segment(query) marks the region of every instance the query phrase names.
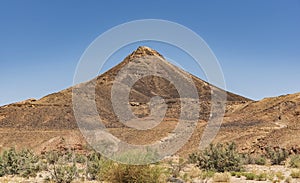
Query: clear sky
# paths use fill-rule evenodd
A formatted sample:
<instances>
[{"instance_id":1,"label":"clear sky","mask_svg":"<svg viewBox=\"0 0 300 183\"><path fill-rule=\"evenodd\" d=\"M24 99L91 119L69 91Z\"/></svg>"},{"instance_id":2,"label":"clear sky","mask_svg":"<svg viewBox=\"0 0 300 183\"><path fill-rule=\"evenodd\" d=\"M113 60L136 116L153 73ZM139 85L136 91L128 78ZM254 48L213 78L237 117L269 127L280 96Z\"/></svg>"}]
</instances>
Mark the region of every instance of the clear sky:
<instances>
[{"instance_id":1,"label":"clear sky","mask_svg":"<svg viewBox=\"0 0 300 183\"><path fill-rule=\"evenodd\" d=\"M263 0L243 1L239 0L181 1L177 0L125 1L120 0L94 1L28 0L1 0L0 6L0 105L6 104L30 98L39 98L43 96L72 86L74 73L80 57L89 44L103 32L122 23L139 19L163 19L176 22L189 28L201 36L208 44L218 59L222 67L228 90L256 100L267 97L291 93L300 92L300 0ZM128 53L123 52L116 57L115 63L117 63L137 46L127 47ZM172 57L172 53L160 52L168 57ZM153 44L149 44L155 49L160 49Z\"/></svg>"}]
</instances>

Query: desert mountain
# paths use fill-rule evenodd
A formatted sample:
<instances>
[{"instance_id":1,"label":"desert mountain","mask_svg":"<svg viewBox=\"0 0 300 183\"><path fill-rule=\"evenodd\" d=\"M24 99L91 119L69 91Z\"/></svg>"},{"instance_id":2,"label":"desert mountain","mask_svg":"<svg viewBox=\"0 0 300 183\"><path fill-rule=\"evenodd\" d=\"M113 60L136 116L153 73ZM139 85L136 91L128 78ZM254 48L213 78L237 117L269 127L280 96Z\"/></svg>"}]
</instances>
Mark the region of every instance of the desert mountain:
<instances>
[{"instance_id":1,"label":"desert mountain","mask_svg":"<svg viewBox=\"0 0 300 183\"><path fill-rule=\"evenodd\" d=\"M20 147L31 147L39 151L48 150L52 148L62 148L66 146L81 149L85 142L78 129L74 114L72 100L72 93L76 87L89 88L94 85L96 107L101 119L110 132L119 138L133 144L147 144L165 137L174 129L178 120L182 102L193 100L193 98L182 98L174 84L165 78L157 76L147 76L137 80L132 86L126 85L121 87L130 89L129 104L130 110L140 119L149 120L151 97L160 96L166 104L166 113L162 123L152 129L140 131L129 127L120 122L117 114L115 114L111 99L113 83L118 79L123 68L129 65L139 68L142 73L130 72L121 77L130 83L140 74L145 74L154 67L157 73L167 73L180 81L182 87L186 87L193 83L199 98L199 118L197 127L190 140L179 152L185 154L189 153L197 149L203 130L207 124L211 109L211 99L212 95L218 96L225 92L167 62L160 53L147 47L139 47L119 64L93 80L87 82L44 97L38 100L32 99L0 107L0 150L6 147L15 146ZM266 146L277 146L297 150L300 143L299 105L300 101L300 94L289 95L266 99L259 101L254 101L227 91L227 104L223 125L214 142L235 141L243 151L257 151ZM75 93L85 100L86 92ZM186 113L183 118L190 118L190 114ZM90 119L92 124L96 120ZM185 77L190 76L190 81ZM89 105L84 107L89 110Z\"/></svg>"},{"instance_id":2,"label":"desert mountain","mask_svg":"<svg viewBox=\"0 0 300 183\"><path fill-rule=\"evenodd\" d=\"M72 104L72 88L69 88L60 92L51 94L40 99L41 100L30 99L25 101L12 104L1 107L0 112L0 127L5 128L38 129L76 129L77 125L73 115ZM158 52L147 47L140 47L124 59L124 61L93 80L82 84L83 86L88 88L91 83L95 82L96 92L96 102L100 116L112 126L116 125L117 120L115 115L112 113L113 109L111 103L111 88L115 78L123 67L130 63L134 63L138 58L142 58L146 56L152 56L154 55L163 58ZM137 108L136 111L141 113L140 116L147 115L147 111L141 111L142 108L146 108L147 102L154 96L160 96L167 100L167 103L177 103L176 100L180 97L175 87L168 80L158 77L153 77L149 76L138 80L131 89L130 98L130 102L133 108ZM194 76L191 76L197 89L200 101L209 103L211 95L211 89L209 84ZM228 101L249 101L249 99L227 92ZM162 68L162 73L173 69L171 64L167 65L163 65L166 68ZM203 107L202 113L209 114L210 112L209 106ZM176 116L176 110L169 116ZM180 69L175 68L180 72L185 72ZM144 70L149 68L146 67L139 69ZM157 65L162 65L159 62Z\"/></svg>"}]
</instances>

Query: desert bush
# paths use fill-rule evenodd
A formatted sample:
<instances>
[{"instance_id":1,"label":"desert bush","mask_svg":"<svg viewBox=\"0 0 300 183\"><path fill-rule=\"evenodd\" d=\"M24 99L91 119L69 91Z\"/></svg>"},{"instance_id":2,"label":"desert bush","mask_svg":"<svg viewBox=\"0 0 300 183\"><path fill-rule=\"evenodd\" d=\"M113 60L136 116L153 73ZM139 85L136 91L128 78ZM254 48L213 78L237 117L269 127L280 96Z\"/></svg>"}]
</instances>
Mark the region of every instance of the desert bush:
<instances>
[{"instance_id":1,"label":"desert bush","mask_svg":"<svg viewBox=\"0 0 300 183\"><path fill-rule=\"evenodd\" d=\"M11 148L11 149L4 151L2 155L2 163L4 174L11 175L19 174L18 173L18 157L17 153L14 148Z\"/></svg>"},{"instance_id":2,"label":"desert bush","mask_svg":"<svg viewBox=\"0 0 300 183\"><path fill-rule=\"evenodd\" d=\"M293 178L300 178L300 169L294 169L291 171L291 175L289 175Z\"/></svg>"},{"instance_id":3,"label":"desert bush","mask_svg":"<svg viewBox=\"0 0 300 183\"><path fill-rule=\"evenodd\" d=\"M78 163L82 164L86 163L87 159L85 155L79 154L75 154L75 162Z\"/></svg>"},{"instance_id":4,"label":"desert bush","mask_svg":"<svg viewBox=\"0 0 300 183\"><path fill-rule=\"evenodd\" d=\"M90 180L96 180L101 167L101 157L100 153L94 152L92 153L87 156L86 169L86 175L87 173L86 177Z\"/></svg>"},{"instance_id":5,"label":"desert bush","mask_svg":"<svg viewBox=\"0 0 300 183\"><path fill-rule=\"evenodd\" d=\"M225 145L221 144L214 145L212 144L207 148L203 151L197 154L192 155L192 156L196 156L196 165L201 169L209 170L214 171L220 172L231 171L241 171L242 169L242 163L241 158L237 151L236 146L234 143L230 143Z\"/></svg>"},{"instance_id":6,"label":"desert bush","mask_svg":"<svg viewBox=\"0 0 300 183\"><path fill-rule=\"evenodd\" d=\"M93 152L86 156L67 151L62 153L54 151L48 152L40 156L36 156L30 150L25 150L18 152L13 148L3 152L5 153L0 157L0 176L9 175L19 175L24 177L35 176L38 171L44 170L48 172L48 176L45 180L46 182L69 183L76 179L81 178L82 182L86 178L90 180L103 180L111 182L123 182L165 182L170 175L169 170L158 165L129 165L119 164L107 159L103 158L99 153ZM154 160L156 154L147 150L147 153L142 155L136 153L134 154L126 153L116 157L123 161L126 158L131 161L131 159L137 158L137 163L144 160L145 161Z\"/></svg>"},{"instance_id":7,"label":"desert bush","mask_svg":"<svg viewBox=\"0 0 300 183\"><path fill-rule=\"evenodd\" d=\"M231 177L230 173L215 173L213 177L213 181L215 182L219 182L228 183L230 182Z\"/></svg>"},{"instance_id":8,"label":"desert bush","mask_svg":"<svg viewBox=\"0 0 300 183\"><path fill-rule=\"evenodd\" d=\"M266 157L262 155L255 155L247 154L243 154L241 155L243 164L248 165L246 164L250 164L265 165L266 163Z\"/></svg>"},{"instance_id":9,"label":"desert bush","mask_svg":"<svg viewBox=\"0 0 300 183\"><path fill-rule=\"evenodd\" d=\"M62 154L55 151L49 151L51 152L47 152L44 156L43 158L46 159L47 163L51 165L56 163L59 159L59 156L62 156Z\"/></svg>"},{"instance_id":10,"label":"desert bush","mask_svg":"<svg viewBox=\"0 0 300 183\"><path fill-rule=\"evenodd\" d=\"M251 172L246 172L248 173L243 173L243 176L247 177L246 178L246 180L253 180L257 179L257 175Z\"/></svg>"},{"instance_id":11,"label":"desert bush","mask_svg":"<svg viewBox=\"0 0 300 183\"><path fill-rule=\"evenodd\" d=\"M284 174L281 172L279 171L275 173L275 174L279 181L280 180L284 180L285 178Z\"/></svg>"},{"instance_id":12,"label":"desert bush","mask_svg":"<svg viewBox=\"0 0 300 183\"><path fill-rule=\"evenodd\" d=\"M145 149L147 150L129 150L125 152L119 153L113 156L112 159L116 160L114 161L123 162L129 164L136 165L152 163L156 162L157 158L158 160L159 154L156 152L157 151L150 148Z\"/></svg>"},{"instance_id":13,"label":"desert bush","mask_svg":"<svg viewBox=\"0 0 300 183\"><path fill-rule=\"evenodd\" d=\"M101 156L98 152L93 152L86 157L86 178L90 180L108 181L113 183L139 182L165 182L169 173L166 168L163 168L157 165L130 165L117 163L111 160L109 160ZM152 160L156 154L151 151L147 151L146 153L140 153L136 151L128 151L113 158L123 162L137 163Z\"/></svg>"},{"instance_id":14,"label":"desert bush","mask_svg":"<svg viewBox=\"0 0 300 183\"><path fill-rule=\"evenodd\" d=\"M289 166L292 168L300 168L300 155L294 155L290 157Z\"/></svg>"},{"instance_id":15,"label":"desert bush","mask_svg":"<svg viewBox=\"0 0 300 183\"><path fill-rule=\"evenodd\" d=\"M255 159L255 164L260 165L266 165L266 161L267 162L265 157L261 155L259 157L258 155Z\"/></svg>"},{"instance_id":16,"label":"desert bush","mask_svg":"<svg viewBox=\"0 0 300 183\"><path fill-rule=\"evenodd\" d=\"M23 177L35 177L37 172L41 171L40 170L40 160L38 156L34 155L34 154L32 151L28 150L22 150L19 154L19 174Z\"/></svg>"},{"instance_id":17,"label":"desert bush","mask_svg":"<svg viewBox=\"0 0 300 183\"><path fill-rule=\"evenodd\" d=\"M240 153L241 160L243 165L254 164L255 164L255 162L253 157L254 156L247 153L242 153L241 155Z\"/></svg>"},{"instance_id":18,"label":"desert bush","mask_svg":"<svg viewBox=\"0 0 300 183\"><path fill-rule=\"evenodd\" d=\"M163 175L168 175L166 170L158 166L146 165L141 166L135 165L125 165L116 163L103 157L98 153L94 151L86 156L82 155L74 154L74 152L67 152L63 154L56 152L52 152L46 153L45 158L47 161L48 167L48 171L50 175L46 180L62 183L68 183L77 178L92 180L98 180L112 182L164 182L168 178L162 179ZM136 161L140 160L144 160L148 158L153 158L152 154L146 154L140 157L138 153L132 154L128 152L113 158L121 160L127 160L131 161L131 159L137 158Z\"/></svg>"},{"instance_id":19,"label":"desert bush","mask_svg":"<svg viewBox=\"0 0 300 183\"><path fill-rule=\"evenodd\" d=\"M289 152L284 149L278 148L280 149L273 149L269 147L267 148L266 149L267 155L270 160L272 165L282 165L284 161L288 158Z\"/></svg>"},{"instance_id":20,"label":"desert bush","mask_svg":"<svg viewBox=\"0 0 300 183\"><path fill-rule=\"evenodd\" d=\"M37 172L40 171L40 164L39 157L33 154L33 152L29 150L23 150L19 152L18 152L13 148L10 149L5 151L4 151L2 155L0 168L0 172L2 175L19 175L23 177L35 177Z\"/></svg>"},{"instance_id":21,"label":"desert bush","mask_svg":"<svg viewBox=\"0 0 300 183\"><path fill-rule=\"evenodd\" d=\"M102 160L102 166L100 169L99 174L98 176L100 181L106 181L114 183L129 183L133 182L138 183L142 183L146 182L149 183L153 183L166 182L166 178L168 177L167 172L165 169L157 165L156 166L150 165L135 165L119 164L109 160Z\"/></svg>"},{"instance_id":22,"label":"desert bush","mask_svg":"<svg viewBox=\"0 0 300 183\"><path fill-rule=\"evenodd\" d=\"M267 174L267 179L273 182L274 181L276 181L276 177L275 172L272 171Z\"/></svg>"},{"instance_id":23,"label":"desert bush","mask_svg":"<svg viewBox=\"0 0 300 183\"><path fill-rule=\"evenodd\" d=\"M76 164L75 157L76 157L74 153L67 152L65 154L54 151L53 151L51 152L46 153L45 157L47 161L47 169L50 174L51 175L46 178L47 181L53 181L59 183L69 183L73 181L76 177L78 174L78 170Z\"/></svg>"},{"instance_id":24,"label":"desert bush","mask_svg":"<svg viewBox=\"0 0 300 183\"><path fill-rule=\"evenodd\" d=\"M4 176L5 175L4 170L4 168L2 164L3 164L2 158L0 155L0 177Z\"/></svg>"},{"instance_id":25,"label":"desert bush","mask_svg":"<svg viewBox=\"0 0 300 183\"><path fill-rule=\"evenodd\" d=\"M193 154L189 154L188 157L188 163L195 164L197 164L198 160L198 154L200 153L191 153Z\"/></svg>"},{"instance_id":26,"label":"desert bush","mask_svg":"<svg viewBox=\"0 0 300 183\"><path fill-rule=\"evenodd\" d=\"M269 178L268 177L266 173L261 173L257 175L256 178L257 181L265 181Z\"/></svg>"},{"instance_id":27,"label":"desert bush","mask_svg":"<svg viewBox=\"0 0 300 183\"><path fill-rule=\"evenodd\" d=\"M238 177L244 176L246 179L247 180L252 180L261 181L265 181L269 179L268 174L264 173L254 174L256 173L250 172L237 172Z\"/></svg>"},{"instance_id":28,"label":"desert bush","mask_svg":"<svg viewBox=\"0 0 300 183\"><path fill-rule=\"evenodd\" d=\"M50 180L52 180L56 182L57 183L70 183L75 179L77 172L77 168L74 162L72 165L64 164L54 164L53 167L53 172L52 170Z\"/></svg>"},{"instance_id":29,"label":"desert bush","mask_svg":"<svg viewBox=\"0 0 300 183\"><path fill-rule=\"evenodd\" d=\"M179 161L177 162L170 161L169 164L171 168L170 169L170 170L172 177L176 178L179 177L180 173L187 163L184 159L180 158L179 157Z\"/></svg>"},{"instance_id":30,"label":"desert bush","mask_svg":"<svg viewBox=\"0 0 300 183\"><path fill-rule=\"evenodd\" d=\"M271 179L269 175L265 173L261 173L257 174L252 172L237 172L234 174L231 175L236 175L234 176L239 177L244 176L246 179L247 180L265 181L269 180L267 179L273 180L274 176L271 177Z\"/></svg>"}]
</instances>

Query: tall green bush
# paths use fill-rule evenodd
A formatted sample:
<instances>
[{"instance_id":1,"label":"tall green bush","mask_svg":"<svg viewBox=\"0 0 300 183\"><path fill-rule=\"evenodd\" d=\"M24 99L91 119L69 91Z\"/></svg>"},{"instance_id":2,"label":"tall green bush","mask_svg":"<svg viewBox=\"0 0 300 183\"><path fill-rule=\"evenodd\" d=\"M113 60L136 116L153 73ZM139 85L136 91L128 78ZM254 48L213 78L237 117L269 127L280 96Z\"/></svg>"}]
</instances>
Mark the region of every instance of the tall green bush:
<instances>
[{"instance_id":1,"label":"tall green bush","mask_svg":"<svg viewBox=\"0 0 300 183\"><path fill-rule=\"evenodd\" d=\"M55 151L51 151L53 152L48 152L45 156L46 161L47 159L47 169L51 176L47 177L47 180L52 181L59 183L69 183L73 181L76 178L78 171L76 164L76 156L74 152L67 152L63 154Z\"/></svg>"},{"instance_id":2,"label":"tall green bush","mask_svg":"<svg viewBox=\"0 0 300 183\"><path fill-rule=\"evenodd\" d=\"M5 151L4 150L0 163L0 175L19 175L23 177L35 177L37 172L40 171L40 164L39 159L32 151L28 150L23 150L19 152L18 152L13 148L10 149Z\"/></svg>"},{"instance_id":3,"label":"tall green bush","mask_svg":"<svg viewBox=\"0 0 300 183\"><path fill-rule=\"evenodd\" d=\"M281 148L275 149L268 147L267 146L266 151L267 155L270 160L272 165L282 165L287 158L288 158L289 154L287 150Z\"/></svg>"},{"instance_id":4,"label":"tall green bush","mask_svg":"<svg viewBox=\"0 0 300 183\"><path fill-rule=\"evenodd\" d=\"M241 171L242 167L242 163L241 158L237 151L236 145L233 143L228 143L224 144L218 144L214 145L212 144L207 148L203 151L192 155L190 157L194 159L191 161L196 161L197 166L201 169L220 172L233 171Z\"/></svg>"}]
</instances>

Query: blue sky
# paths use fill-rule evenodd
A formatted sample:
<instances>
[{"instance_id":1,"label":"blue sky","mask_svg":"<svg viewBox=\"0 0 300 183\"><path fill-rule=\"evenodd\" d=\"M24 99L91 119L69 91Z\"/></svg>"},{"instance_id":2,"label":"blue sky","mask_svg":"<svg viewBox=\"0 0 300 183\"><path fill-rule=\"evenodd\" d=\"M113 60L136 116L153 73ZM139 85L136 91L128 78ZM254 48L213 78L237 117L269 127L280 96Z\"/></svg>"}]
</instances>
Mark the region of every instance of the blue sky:
<instances>
[{"instance_id":1,"label":"blue sky","mask_svg":"<svg viewBox=\"0 0 300 183\"><path fill-rule=\"evenodd\" d=\"M158 1L118 1L114 0L100 1L67 1L53 0L49 1L29 0L23 1L1 0L0 8L0 105L6 104L30 98L39 98L43 96L72 86L74 73L80 57L91 42L101 34L111 28L125 22L140 19L162 19L176 22L189 28L201 36L208 44L218 59L222 67L228 90L256 100L267 97L291 93L300 92L300 0L285 0L222 1L218 0L206 1ZM120 61L139 44L135 44L125 48L113 58L115 59L107 68ZM159 45L145 43L159 51L167 57L173 58L172 52L162 52ZM190 71L196 74L198 71Z\"/></svg>"}]
</instances>

